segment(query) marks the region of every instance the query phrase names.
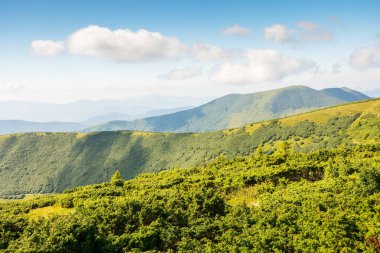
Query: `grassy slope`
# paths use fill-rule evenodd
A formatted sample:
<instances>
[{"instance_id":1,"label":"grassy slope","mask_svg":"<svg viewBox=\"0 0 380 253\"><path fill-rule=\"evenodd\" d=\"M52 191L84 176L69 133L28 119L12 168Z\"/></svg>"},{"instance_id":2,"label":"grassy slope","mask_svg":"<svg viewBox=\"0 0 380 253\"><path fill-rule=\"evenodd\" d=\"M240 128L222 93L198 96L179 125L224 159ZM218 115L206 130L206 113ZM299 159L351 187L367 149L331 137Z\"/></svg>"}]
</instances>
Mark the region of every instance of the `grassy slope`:
<instances>
[{"instance_id":1,"label":"grassy slope","mask_svg":"<svg viewBox=\"0 0 380 253\"><path fill-rule=\"evenodd\" d=\"M232 157L251 153L258 145L265 143L268 152L273 152L276 148L276 142L280 140L288 140L295 145L296 152L336 147L343 143L348 145L354 143L372 143L380 140L380 99L358 103L348 104L268 122L264 122L248 125L242 128L199 134L180 134L136 132L126 131L91 133L87 134L79 133L41 133L8 135L0 136L0 180L1 184L0 195L27 193L61 192L65 189L77 186L107 181L117 168L125 178L132 178L143 172L156 171L178 167L190 167L207 162L222 154Z\"/></svg>"},{"instance_id":2,"label":"grassy slope","mask_svg":"<svg viewBox=\"0 0 380 253\"><path fill-rule=\"evenodd\" d=\"M312 110L318 108L340 104L349 101L365 99L366 95L348 93L341 89L335 89L334 92L318 91L305 86L290 86L290 87L269 91L243 95L237 94L230 95L217 99L206 104L189 110L161 116L142 119L131 121L115 121L89 129L93 131L104 130L120 130L124 129L150 131L189 132L201 132L217 130L234 127L240 127L252 122L257 122L296 114Z\"/></svg>"}]
</instances>

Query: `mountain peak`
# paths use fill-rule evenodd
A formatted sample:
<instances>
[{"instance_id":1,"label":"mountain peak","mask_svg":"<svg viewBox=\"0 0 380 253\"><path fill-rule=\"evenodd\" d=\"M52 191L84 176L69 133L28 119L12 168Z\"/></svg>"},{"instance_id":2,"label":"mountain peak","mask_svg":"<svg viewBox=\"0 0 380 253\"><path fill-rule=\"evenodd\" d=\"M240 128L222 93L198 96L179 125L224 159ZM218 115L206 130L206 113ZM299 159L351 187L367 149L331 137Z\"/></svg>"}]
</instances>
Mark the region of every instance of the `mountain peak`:
<instances>
[{"instance_id":1,"label":"mountain peak","mask_svg":"<svg viewBox=\"0 0 380 253\"><path fill-rule=\"evenodd\" d=\"M351 89L346 87L341 87L343 88L329 88L323 89L320 91L328 95L344 101L350 102L354 101L361 100L369 99L370 97L360 92Z\"/></svg>"},{"instance_id":2,"label":"mountain peak","mask_svg":"<svg viewBox=\"0 0 380 253\"><path fill-rule=\"evenodd\" d=\"M206 104L187 110L155 117L150 117L132 121L126 121L110 122L106 124L88 129L85 131L122 130L132 130L166 132L201 132L240 127L246 124L266 120L292 115L309 111L324 107L331 106L353 101L368 99L365 95L355 91L346 91L341 88L332 88L319 91L304 85L294 85L279 89L247 94L231 94L214 100Z\"/></svg>"}]
</instances>

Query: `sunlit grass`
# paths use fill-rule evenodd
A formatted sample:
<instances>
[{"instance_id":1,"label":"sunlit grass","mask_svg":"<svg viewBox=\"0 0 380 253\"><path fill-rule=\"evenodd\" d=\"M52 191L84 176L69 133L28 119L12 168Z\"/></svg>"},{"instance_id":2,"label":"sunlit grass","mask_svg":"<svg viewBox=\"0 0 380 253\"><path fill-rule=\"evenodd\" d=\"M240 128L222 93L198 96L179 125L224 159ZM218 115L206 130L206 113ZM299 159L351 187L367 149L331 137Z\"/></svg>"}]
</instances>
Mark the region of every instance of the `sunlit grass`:
<instances>
[{"instance_id":1,"label":"sunlit grass","mask_svg":"<svg viewBox=\"0 0 380 253\"><path fill-rule=\"evenodd\" d=\"M242 188L230 195L226 196L226 201L229 205L234 206L241 205L245 205L249 207L256 207L260 206L260 205L257 199L257 194L258 196L257 190L255 186L251 187Z\"/></svg>"},{"instance_id":2,"label":"sunlit grass","mask_svg":"<svg viewBox=\"0 0 380 253\"><path fill-rule=\"evenodd\" d=\"M67 215L75 213L75 208L64 208L58 205L53 205L55 206L49 206L36 209L32 210L28 213L28 216L29 220L37 220L41 218L48 218L54 215L61 215L59 216Z\"/></svg>"},{"instance_id":3,"label":"sunlit grass","mask_svg":"<svg viewBox=\"0 0 380 253\"><path fill-rule=\"evenodd\" d=\"M281 119L278 121L284 125L294 125L300 122L307 120L318 124L327 122L328 119L335 116L343 116L352 115L356 113L360 113L363 115L369 114L373 114L379 116L380 114L380 98L375 100L365 101L366 102L350 103L350 104L331 107L312 112L310 112L303 114L296 115Z\"/></svg>"},{"instance_id":4,"label":"sunlit grass","mask_svg":"<svg viewBox=\"0 0 380 253\"><path fill-rule=\"evenodd\" d=\"M154 135L154 133L150 132L134 131L132 134L132 136L141 136L146 137Z\"/></svg>"}]
</instances>

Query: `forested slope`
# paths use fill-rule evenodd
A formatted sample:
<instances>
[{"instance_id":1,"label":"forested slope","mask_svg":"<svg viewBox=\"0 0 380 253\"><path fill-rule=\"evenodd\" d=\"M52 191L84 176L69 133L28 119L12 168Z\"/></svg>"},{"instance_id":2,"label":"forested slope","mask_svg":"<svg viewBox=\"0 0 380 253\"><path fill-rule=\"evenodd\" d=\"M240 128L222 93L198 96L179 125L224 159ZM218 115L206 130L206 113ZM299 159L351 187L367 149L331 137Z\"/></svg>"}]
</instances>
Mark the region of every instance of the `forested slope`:
<instances>
[{"instance_id":1,"label":"forested slope","mask_svg":"<svg viewBox=\"0 0 380 253\"><path fill-rule=\"evenodd\" d=\"M135 179L124 182L116 173L109 183L87 186L69 190L64 194L30 200L0 204L0 251L11 252L203 252L380 252L380 144L347 146L304 153L295 153L293 141L278 141L274 153L272 147L259 147L251 156L230 158L220 157L209 165L188 169L179 169L141 175Z\"/></svg>"},{"instance_id":2,"label":"forested slope","mask_svg":"<svg viewBox=\"0 0 380 253\"><path fill-rule=\"evenodd\" d=\"M242 128L198 134L190 134L150 133L126 131L90 133L40 133L5 135L0 137L0 195L4 196L28 193L40 193L59 192L76 186L108 181L115 170L119 170L124 178L132 178L143 172L150 172L179 167L191 167L209 162L220 155L224 155L229 158L239 155L247 155L261 144L268 147L268 153L276 151L276 142L287 139L294 147L295 152L307 152L325 148L329 149L343 145L349 147L356 144L370 144L377 143L380 139L380 100L371 100L365 102L355 103L326 109L282 119L248 125Z\"/></svg>"}]
</instances>

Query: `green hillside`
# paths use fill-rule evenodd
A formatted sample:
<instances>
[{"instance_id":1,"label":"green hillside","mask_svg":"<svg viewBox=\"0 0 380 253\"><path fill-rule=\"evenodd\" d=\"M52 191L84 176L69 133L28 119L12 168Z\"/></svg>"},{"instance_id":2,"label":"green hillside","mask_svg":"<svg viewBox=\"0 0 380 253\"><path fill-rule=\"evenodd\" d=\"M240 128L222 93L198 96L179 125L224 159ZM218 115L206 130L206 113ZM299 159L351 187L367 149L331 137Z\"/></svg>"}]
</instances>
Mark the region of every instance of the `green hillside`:
<instances>
[{"instance_id":1,"label":"green hillside","mask_svg":"<svg viewBox=\"0 0 380 253\"><path fill-rule=\"evenodd\" d=\"M77 186L108 181L113 173L118 169L124 178L132 178L143 172L152 172L179 167L186 168L206 163L221 155L231 158L241 155L248 155L261 144L268 154L275 152L279 141L288 140L294 147L295 152L309 152L324 148L329 149L343 145L349 147L358 144L376 144L380 139L380 99L344 105L281 119L253 124L240 128L199 134L183 133L178 134L134 132L128 131L88 133L39 133L4 135L0 137L0 196L17 195L27 193L42 193L61 192L66 189Z\"/></svg>"},{"instance_id":2,"label":"green hillside","mask_svg":"<svg viewBox=\"0 0 380 253\"><path fill-rule=\"evenodd\" d=\"M29 200L0 204L0 251L9 252L197 252L380 252L380 147L377 136L372 136L373 117L367 115L360 119L331 120L325 133L318 127L310 137L316 142L325 142L315 140L341 131L346 132L339 148L327 149L323 148L305 153L297 153L295 135L292 141L276 141L277 151L269 152L273 147L261 147L249 156L228 159L222 156L210 164L193 168L164 171L157 174L143 174L132 180L123 181L117 173L106 183L70 189L63 194ZM376 144L351 145L350 133L365 129L368 140L376 140ZM351 122L352 131L347 131L346 122ZM305 127L303 133L305 139L309 128Z\"/></svg>"},{"instance_id":3,"label":"green hillside","mask_svg":"<svg viewBox=\"0 0 380 253\"><path fill-rule=\"evenodd\" d=\"M241 127L249 123L278 118L314 110L320 108L370 98L365 95L358 92L345 88L334 88L317 91L306 86L291 86L286 88L250 94L234 94L225 96L212 101L204 105L191 109L179 112L155 117L151 117L132 121L114 121L87 129L86 131L128 130L167 132L202 132L219 130L228 128Z\"/></svg>"}]
</instances>

